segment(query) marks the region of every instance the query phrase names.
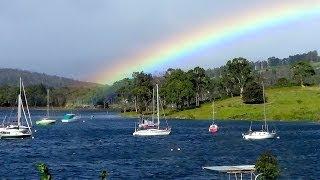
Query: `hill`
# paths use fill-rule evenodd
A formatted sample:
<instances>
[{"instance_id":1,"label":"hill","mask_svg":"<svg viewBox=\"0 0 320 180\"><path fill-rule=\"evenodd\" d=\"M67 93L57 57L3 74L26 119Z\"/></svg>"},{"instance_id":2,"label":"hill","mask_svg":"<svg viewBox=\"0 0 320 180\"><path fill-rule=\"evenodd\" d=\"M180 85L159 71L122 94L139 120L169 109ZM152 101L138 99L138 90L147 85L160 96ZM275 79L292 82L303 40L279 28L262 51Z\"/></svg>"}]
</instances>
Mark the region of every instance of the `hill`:
<instances>
[{"instance_id":1,"label":"hill","mask_svg":"<svg viewBox=\"0 0 320 180\"><path fill-rule=\"evenodd\" d=\"M49 75L42 73L32 72L23 70L6 68L0 68L0 86L7 85L16 86L18 85L19 77L22 77L26 86L41 84L51 87L90 87L99 86L99 84L89 82L85 82L57 76Z\"/></svg>"},{"instance_id":2,"label":"hill","mask_svg":"<svg viewBox=\"0 0 320 180\"><path fill-rule=\"evenodd\" d=\"M281 120L286 121L320 121L320 87L301 87L296 86L294 87L271 88L266 90L267 99L266 110L267 119L277 121ZM217 120L263 120L263 104L244 104L240 97L234 97L215 102L215 116ZM212 103L205 103L198 108L180 111L166 110L166 116L170 118L185 119L194 119L203 120L212 118ZM137 116L135 112L126 112L124 116Z\"/></svg>"},{"instance_id":3,"label":"hill","mask_svg":"<svg viewBox=\"0 0 320 180\"><path fill-rule=\"evenodd\" d=\"M281 88L275 88L267 89L266 93L268 101L266 105L266 109L267 119L274 120L309 120L316 121L320 120L320 87L283 87ZM216 119L230 119L263 120L263 104L244 104L240 97L235 97L215 102L215 112ZM169 113L169 117L174 118L204 119L211 119L212 115L212 103L206 103L199 108L187 110L176 112L173 111Z\"/></svg>"}]
</instances>

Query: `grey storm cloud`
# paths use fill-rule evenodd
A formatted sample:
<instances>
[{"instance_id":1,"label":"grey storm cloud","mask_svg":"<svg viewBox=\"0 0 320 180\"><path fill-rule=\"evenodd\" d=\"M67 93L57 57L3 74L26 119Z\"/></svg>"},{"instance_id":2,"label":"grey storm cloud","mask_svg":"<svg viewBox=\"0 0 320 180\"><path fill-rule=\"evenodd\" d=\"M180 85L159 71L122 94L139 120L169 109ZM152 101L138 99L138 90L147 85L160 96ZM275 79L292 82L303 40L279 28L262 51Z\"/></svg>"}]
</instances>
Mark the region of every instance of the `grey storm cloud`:
<instances>
[{"instance_id":1,"label":"grey storm cloud","mask_svg":"<svg viewBox=\"0 0 320 180\"><path fill-rule=\"evenodd\" d=\"M102 70L106 66L115 64L123 57L128 57L147 48L156 43L188 31L207 22L217 20L236 11L248 10L248 6L262 6L267 5L254 1L245 1L247 2L200 0L202 1L186 0L138 0L134 1L126 0L96 0L92 1L82 0L57 0L53 1L39 0L9 0L11 1L0 1L0 67L16 68L70 77L84 80L93 72ZM242 38L241 42L247 42L247 48L243 48L243 44L239 42L222 45L218 51L214 48L192 57L203 61L188 60L188 66L200 65L208 68L223 64L227 59L236 56L243 56L257 60L271 56L287 56L293 53L303 52L307 50L317 50L318 45L310 28L319 32L320 26L314 19L300 22L299 26L291 25L296 28L286 29L282 28L265 31L263 35L256 34L250 39ZM189 67L173 63L173 66ZM288 43L285 47L280 41Z\"/></svg>"}]
</instances>

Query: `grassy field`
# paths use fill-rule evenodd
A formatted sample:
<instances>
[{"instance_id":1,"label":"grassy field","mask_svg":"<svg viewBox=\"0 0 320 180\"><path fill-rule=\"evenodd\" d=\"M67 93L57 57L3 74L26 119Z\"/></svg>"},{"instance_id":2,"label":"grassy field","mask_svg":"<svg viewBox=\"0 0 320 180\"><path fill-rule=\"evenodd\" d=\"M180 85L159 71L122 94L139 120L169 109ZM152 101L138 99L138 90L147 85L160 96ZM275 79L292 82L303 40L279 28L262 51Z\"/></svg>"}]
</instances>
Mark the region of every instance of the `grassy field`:
<instances>
[{"instance_id":1,"label":"grassy field","mask_svg":"<svg viewBox=\"0 0 320 180\"><path fill-rule=\"evenodd\" d=\"M320 121L320 87L284 87L282 88L274 88L266 90L267 101L266 106L266 111L267 119L272 120L295 121ZM228 119L263 120L263 104L256 105L244 104L240 97L235 97L215 102L215 112L216 119ZM199 108L176 112L174 111L166 112L167 116L171 118L192 119L210 119L212 116L212 106L211 102L206 104L202 104ZM136 113L127 113L124 115L134 116Z\"/></svg>"}]
</instances>

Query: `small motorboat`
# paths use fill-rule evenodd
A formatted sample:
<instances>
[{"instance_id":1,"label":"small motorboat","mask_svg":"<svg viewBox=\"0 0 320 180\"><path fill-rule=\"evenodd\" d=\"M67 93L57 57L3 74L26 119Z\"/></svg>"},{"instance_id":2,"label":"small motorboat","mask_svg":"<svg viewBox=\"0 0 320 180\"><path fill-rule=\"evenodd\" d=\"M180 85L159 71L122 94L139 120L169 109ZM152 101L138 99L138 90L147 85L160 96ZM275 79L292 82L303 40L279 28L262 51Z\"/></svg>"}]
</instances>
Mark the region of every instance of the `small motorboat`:
<instances>
[{"instance_id":1,"label":"small motorboat","mask_svg":"<svg viewBox=\"0 0 320 180\"><path fill-rule=\"evenodd\" d=\"M79 118L80 120L80 117L75 115L76 114L66 114L65 116L64 114L63 120L62 118L61 122L67 122L65 123L72 122L76 122Z\"/></svg>"}]
</instances>

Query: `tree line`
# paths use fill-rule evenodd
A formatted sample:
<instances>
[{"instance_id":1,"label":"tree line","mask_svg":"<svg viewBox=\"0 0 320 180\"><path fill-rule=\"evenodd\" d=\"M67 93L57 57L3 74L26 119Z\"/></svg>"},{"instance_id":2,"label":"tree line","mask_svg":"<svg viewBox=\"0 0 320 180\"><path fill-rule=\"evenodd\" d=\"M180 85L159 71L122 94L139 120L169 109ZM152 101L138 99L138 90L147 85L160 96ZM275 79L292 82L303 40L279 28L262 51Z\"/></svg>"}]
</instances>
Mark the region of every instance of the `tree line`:
<instances>
[{"instance_id":1,"label":"tree line","mask_svg":"<svg viewBox=\"0 0 320 180\"><path fill-rule=\"evenodd\" d=\"M218 73L211 74L203 68L198 67L185 71L179 68L175 69L170 68L161 76L154 76L149 73L139 72L134 72L131 78L126 78L116 82L117 89L114 91L116 92L115 101L123 111L134 111L138 113L142 113L151 109L152 95L155 84L159 84L160 90L161 103L164 108L171 108L178 111L180 110L199 107L202 103L214 100L237 96L241 96L244 103L263 103L263 94L262 85L269 86L276 86L309 85L317 82L310 83L310 79L317 73L311 64L312 60L305 60L294 63L289 66L288 79L284 77L277 78L273 83L266 83L270 77L269 72L272 68L257 69L254 63L244 58L240 57L228 61L224 66L218 68Z\"/></svg>"},{"instance_id":2,"label":"tree line","mask_svg":"<svg viewBox=\"0 0 320 180\"><path fill-rule=\"evenodd\" d=\"M26 92L28 103L30 107L42 107L46 106L47 102L47 89L51 90L50 91L50 105L56 107L89 107L104 106L105 92L107 88L106 86L86 87L49 87L42 84L32 85L26 86ZM15 86L5 85L0 87L0 107L12 107L17 105L17 97L19 93L19 87Z\"/></svg>"}]
</instances>

